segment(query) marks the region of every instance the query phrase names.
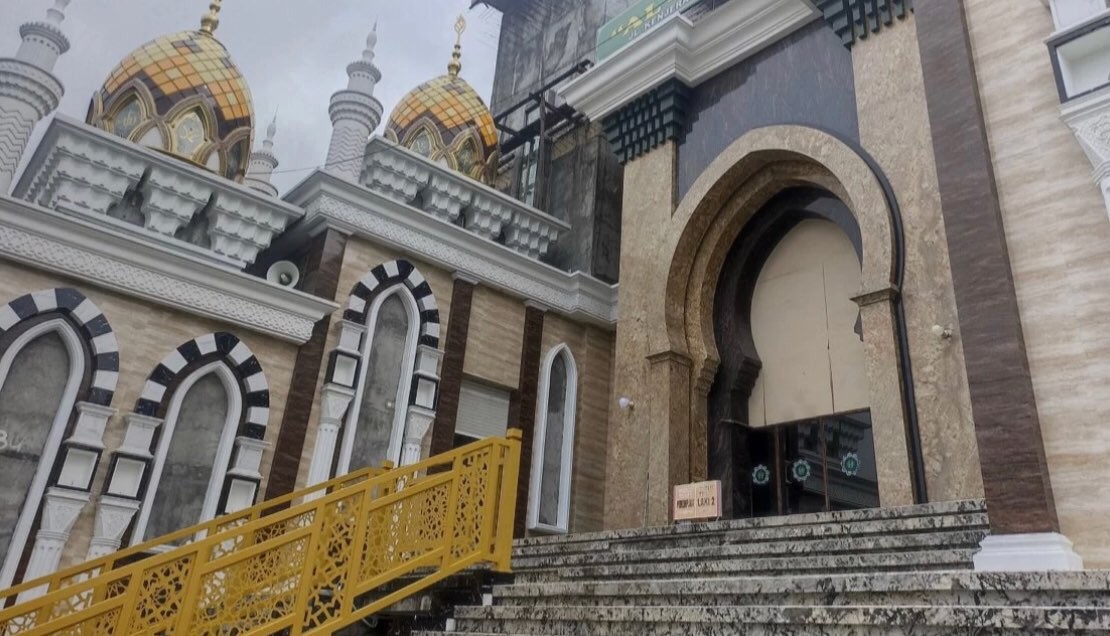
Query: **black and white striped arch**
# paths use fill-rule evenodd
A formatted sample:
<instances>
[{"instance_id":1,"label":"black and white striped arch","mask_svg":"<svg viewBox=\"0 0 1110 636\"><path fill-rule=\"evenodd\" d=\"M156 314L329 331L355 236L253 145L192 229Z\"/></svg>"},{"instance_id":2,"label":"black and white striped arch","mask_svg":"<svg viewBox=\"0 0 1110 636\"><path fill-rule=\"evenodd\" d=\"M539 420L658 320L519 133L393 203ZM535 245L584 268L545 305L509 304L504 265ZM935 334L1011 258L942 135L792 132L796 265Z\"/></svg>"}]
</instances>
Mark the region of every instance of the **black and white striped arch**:
<instances>
[{"instance_id":1,"label":"black and white striped arch","mask_svg":"<svg viewBox=\"0 0 1110 636\"><path fill-rule=\"evenodd\" d=\"M191 370L214 361L223 360L234 373L239 382L244 398L244 415L242 419L239 434L254 439L263 440L268 422L270 399L268 385L260 363L248 346L231 333L220 332L203 335L183 344L164 358L151 374L135 407L135 413L152 417L162 417L168 405L167 398L173 389Z\"/></svg>"},{"instance_id":2,"label":"black and white striped arch","mask_svg":"<svg viewBox=\"0 0 1110 636\"><path fill-rule=\"evenodd\" d=\"M109 322L99 307L75 288L51 288L22 296L0 307L0 337L27 320L51 314L59 314L69 319L77 328L91 350L92 370L92 379L84 401L102 406L109 406L113 398L119 375L119 357L118 342Z\"/></svg>"},{"instance_id":3,"label":"black and white striped arch","mask_svg":"<svg viewBox=\"0 0 1110 636\"><path fill-rule=\"evenodd\" d=\"M420 332L419 344L438 349L440 333L440 318L437 304L430 286L416 267L406 260L396 260L385 263L374 268L361 279L352 290L344 316L345 319L358 324L365 324L367 320L367 313L375 298L381 293L398 284L404 284L415 300L420 311Z\"/></svg>"}]
</instances>

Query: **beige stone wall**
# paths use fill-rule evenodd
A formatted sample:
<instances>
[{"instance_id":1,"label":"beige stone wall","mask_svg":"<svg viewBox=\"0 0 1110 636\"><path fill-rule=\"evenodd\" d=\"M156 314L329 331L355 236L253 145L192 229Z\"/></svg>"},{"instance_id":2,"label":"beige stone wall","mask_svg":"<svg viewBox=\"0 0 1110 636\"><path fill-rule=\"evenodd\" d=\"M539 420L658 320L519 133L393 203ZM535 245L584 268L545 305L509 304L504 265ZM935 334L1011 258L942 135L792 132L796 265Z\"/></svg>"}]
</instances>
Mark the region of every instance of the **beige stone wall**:
<instances>
[{"instance_id":1,"label":"beige stone wall","mask_svg":"<svg viewBox=\"0 0 1110 636\"><path fill-rule=\"evenodd\" d=\"M232 332L249 346L260 362L268 382L271 396L270 420L265 439L271 446L264 454L260 471L264 477L268 474L273 451L281 423L297 347L292 344L240 329L235 325L185 314L177 310L144 302L140 299L111 292L82 282L27 268L8 261L0 260L0 304L27 293L57 287L72 287L79 290L100 307L117 335L120 354L120 376L112 407L120 412L108 422L104 436L105 450L91 489L94 494L102 492L111 454L121 444L126 425L123 417L132 411L149 375L160 361L178 346L198 336L217 331ZM84 561L92 537L95 507L89 504L76 523L62 558L62 567ZM259 491L264 493L266 485L264 480Z\"/></svg>"},{"instance_id":2,"label":"beige stone wall","mask_svg":"<svg viewBox=\"0 0 1110 636\"><path fill-rule=\"evenodd\" d=\"M566 344L572 353L578 372L576 416L570 526L570 532L587 532L603 529L608 411L611 398L610 381L613 358L613 334L594 327L581 325L549 312L545 317L542 341L541 360L546 360L548 353L561 344Z\"/></svg>"},{"instance_id":3,"label":"beige stone wall","mask_svg":"<svg viewBox=\"0 0 1110 636\"><path fill-rule=\"evenodd\" d=\"M395 260L404 259L412 263L426 279L434 295L440 313L440 346L441 350L447 332L451 297L454 282L451 273L391 249L359 238L351 237L347 243L334 301L341 306L332 316L325 348L325 358L336 346L339 332L336 326L341 320L352 290L359 281L376 266ZM317 398L313 404L304 443L296 485L297 489L303 488L306 482L316 439L316 433L320 412L319 394L327 373L326 359L320 371L313 393Z\"/></svg>"},{"instance_id":4,"label":"beige stone wall","mask_svg":"<svg viewBox=\"0 0 1110 636\"><path fill-rule=\"evenodd\" d=\"M891 184L902 213L905 241L905 278L903 294L928 492L931 502L983 497L983 490L962 347L959 337L946 341L931 333L933 325L955 328L958 323L930 129L915 24L912 17L857 42L852 50L861 145L877 162ZM909 480L908 470L896 478Z\"/></svg>"},{"instance_id":5,"label":"beige stone wall","mask_svg":"<svg viewBox=\"0 0 1110 636\"><path fill-rule=\"evenodd\" d=\"M464 375L512 389L518 388L523 341L525 307L522 301L479 284L474 291L469 324L467 348L464 363Z\"/></svg>"},{"instance_id":6,"label":"beige stone wall","mask_svg":"<svg viewBox=\"0 0 1110 636\"><path fill-rule=\"evenodd\" d=\"M1050 59L1043 41L1053 30L1050 12L1039 0L966 0L966 7L980 92L1035 393L1061 531L1074 542L1087 567L1110 568L1110 498L1105 495L1110 476L1110 354L1110 229L1102 197L1092 180L1091 167L1070 130L1063 124Z\"/></svg>"}]
</instances>

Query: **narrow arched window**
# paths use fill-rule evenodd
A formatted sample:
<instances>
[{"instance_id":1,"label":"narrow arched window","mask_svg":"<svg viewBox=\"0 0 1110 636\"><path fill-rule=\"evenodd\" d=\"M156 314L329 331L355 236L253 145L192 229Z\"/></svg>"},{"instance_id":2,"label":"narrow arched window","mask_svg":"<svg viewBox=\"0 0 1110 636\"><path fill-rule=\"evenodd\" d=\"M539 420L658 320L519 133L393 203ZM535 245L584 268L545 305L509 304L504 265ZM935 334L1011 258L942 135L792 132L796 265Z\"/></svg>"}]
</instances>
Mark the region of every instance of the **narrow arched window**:
<instances>
[{"instance_id":1,"label":"narrow arched window","mask_svg":"<svg viewBox=\"0 0 1110 636\"><path fill-rule=\"evenodd\" d=\"M361 375L354 403L348 415L338 465L338 475L370 466L381 466L386 459L399 465L418 335L419 317L415 302L406 288L398 286L377 298L368 315L367 335L362 356Z\"/></svg>"},{"instance_id":2,"label":"narrow arched window","mask_svg":"<svg viewBox=\"0 0 1110 636\"><path fill-rule=\"evenodd\" d=\"M58 319L34 325L10 342L0 356L0 558L4 559L0 573L0 589L10 584L24 552L81 383L84 369L84 350L76 333L64 320Z\"/></svg>"},{"instance_id":3,"label":"narrow arched window","mask_svg":"<svg viewBox=\"0 0 1110 636\"><path fill-rule=\"evenodd\" d=\"M565 533L569 531L570 498L576 406L577 371L570 350L563 344L551 350L546 358L541 379L534 443L529 506L529 528L538 531Z\"/></svg>"},{"instance_id":4,"label":"narrow arched window","mask_svg":"<svg viewBox=\"0 0 1110 636\"><path fill-rule=\"evenodd\" d=\"M229 367L221 361L202 367L184 379L172 395L156 448L151 481L132 543L136 544L215 517L224 481L229 465L242 410L242 398L239 383Z\"/></svg>"}]
</instances>

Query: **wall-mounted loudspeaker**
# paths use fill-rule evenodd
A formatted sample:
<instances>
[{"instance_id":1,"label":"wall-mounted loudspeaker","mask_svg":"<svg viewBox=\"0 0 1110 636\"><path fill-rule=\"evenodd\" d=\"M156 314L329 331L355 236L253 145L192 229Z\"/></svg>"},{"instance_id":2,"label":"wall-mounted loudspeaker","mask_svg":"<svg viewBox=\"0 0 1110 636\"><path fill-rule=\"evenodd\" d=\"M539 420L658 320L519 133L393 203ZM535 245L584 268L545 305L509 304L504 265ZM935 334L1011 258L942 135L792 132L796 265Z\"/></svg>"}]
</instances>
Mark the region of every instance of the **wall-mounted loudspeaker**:
<instances>
[{"instance_id":1,"label":"wall-mounted loudspeaker","mask_svg":"<svg viewBox=\"0 0 1110 636\"><path fill-rule=\"evenodd\" d=\"M283 287L292 288L296 286L299 281L300 273L296 264L290 261L279 261L271 265L267 272L266 276L267 280Z\"/></svg>"}]
</instances>

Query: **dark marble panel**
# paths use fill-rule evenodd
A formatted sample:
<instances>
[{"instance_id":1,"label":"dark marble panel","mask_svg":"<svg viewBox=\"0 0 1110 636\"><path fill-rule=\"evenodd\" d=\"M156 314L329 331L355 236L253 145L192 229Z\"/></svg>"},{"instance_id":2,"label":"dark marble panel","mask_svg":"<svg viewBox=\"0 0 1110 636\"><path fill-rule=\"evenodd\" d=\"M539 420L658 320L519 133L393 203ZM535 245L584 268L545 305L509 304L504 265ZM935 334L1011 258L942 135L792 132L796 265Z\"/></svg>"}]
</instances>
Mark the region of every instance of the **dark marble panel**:
<instances>
[{"instance_id":1,"label":"dark marble panel","mask_svg":"<svg viewBox=\"0 0 1110 636\"><path fill-rule=\"evenodd\" d=\"M265 498L270 499L293 491L302 457L305 437L316 393L317 382L324 357L330 317L325 317L315 324L311 338L299 348L290 385L281 426L271 467ZM330 229L318 235L309 245L305 257L305 279L302 290L323 298L332 299L336 297L340 272L346 245L346 236Z\"/></svg>"},{"instance_id":2,"label":"dark marble panel","mask_svg":"<svg viewBox=\"0 0 1110 636\"><path fill-rule=\"evenodd\" d=\"M689 107L690 118L685 138L679 147L678 180L679 197L683 196L704 169L729 145L748 131L763 126L788 123L809 125L826 129L858 141L858 124L851 54L832 30L821 20L814 22L752 57L724 71L693 90Z\"/></svg>"},{"instance_id":3,"label":"dark marble panel","mask_svg":"<svg viewBox=\"0 0 1110 636\"><path fill-rule=\"evenodd\" d=\"M542 310L532 307L526 307L522 352L516 403L510 407L510 415L515 417L516 423L510 422L510 426L520 428L523 433L515 519L514 536L519 537L524 535L530 483L538 388L541 362L542 337L545 314Z\"/></svg>"},{"instance_id":4,"label":"dark marble panel","mask_svg":"<svg viewBox=\"0 0 1110 636\"><path fill-rule=\"evenodd\" d=\"M1005 237L963 3L949 0L919 0L915 6L920 51L957 307L985 492L993 532L997 534L1055 531L1058 527Z\"/></svg>"},{"instance_id":5,"label":"dark marble panel","mask_svg":"<svg viewBox=\"0 0 1110 636\"><path fill-rule=\"evenodd\" d=\"M454 442L460 394L467 344L474 288L474 284L457 278L453 285L447 334L444 343L444 351L436 414L433 428L430 453L434 455L449 451L454 446Z\"/></svg>"}]
</instances>

